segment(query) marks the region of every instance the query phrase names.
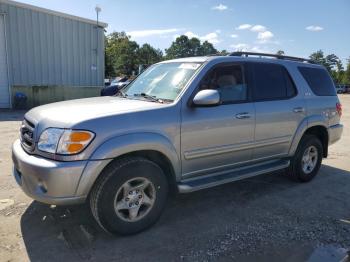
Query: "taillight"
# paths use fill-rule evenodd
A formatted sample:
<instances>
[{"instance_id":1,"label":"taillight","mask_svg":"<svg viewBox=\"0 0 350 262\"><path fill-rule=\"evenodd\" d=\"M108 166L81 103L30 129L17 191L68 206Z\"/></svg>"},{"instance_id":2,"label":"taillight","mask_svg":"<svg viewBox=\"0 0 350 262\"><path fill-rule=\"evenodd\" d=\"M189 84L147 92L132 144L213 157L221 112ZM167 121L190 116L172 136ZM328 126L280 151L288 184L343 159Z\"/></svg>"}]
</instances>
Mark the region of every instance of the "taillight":
<instances>
[{"instance_id":1,"label":"taillight","mask_svg":"<svg viewBox=\"0 0 350 262\"><path fill-rule=\"evenodd\" d=\"M342 107L341 103L336 103L336 110L340 118L342 115Z\"/></svg>"}]
</instances>

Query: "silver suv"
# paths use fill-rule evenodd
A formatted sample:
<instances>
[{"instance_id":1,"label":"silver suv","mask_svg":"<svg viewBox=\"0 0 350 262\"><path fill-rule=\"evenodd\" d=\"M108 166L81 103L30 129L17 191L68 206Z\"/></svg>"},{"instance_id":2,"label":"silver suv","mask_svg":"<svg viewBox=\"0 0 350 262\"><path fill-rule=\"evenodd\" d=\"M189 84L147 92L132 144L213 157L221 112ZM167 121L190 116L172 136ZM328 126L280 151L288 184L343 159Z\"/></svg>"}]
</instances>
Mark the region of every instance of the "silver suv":
<instances>
[{"instance_id":1,"label":"silver suv","mask_svg":"<svg viewBox=\"0 0 350 262\"><path fill-rule=\"evenodd\" d=\"M21 129L21 138L13 143L14 176L25 193L40 202L59 205L89 202L92 213L101 227L110 233L129 234L141 231L155 223L164 208L168 194L173 191L185 193L283 169L288 176L297 181L308 182L317 174L323 157L327 157L328 146L340 139L344 127L340 124L341 108L332 80L325 68L308 60L300 58L241 52L237 52L228 56L197 57L166 61L153 65L115 96L91 98L61 102L37 107L26 113Z\"/></svg>"}]
</instances>

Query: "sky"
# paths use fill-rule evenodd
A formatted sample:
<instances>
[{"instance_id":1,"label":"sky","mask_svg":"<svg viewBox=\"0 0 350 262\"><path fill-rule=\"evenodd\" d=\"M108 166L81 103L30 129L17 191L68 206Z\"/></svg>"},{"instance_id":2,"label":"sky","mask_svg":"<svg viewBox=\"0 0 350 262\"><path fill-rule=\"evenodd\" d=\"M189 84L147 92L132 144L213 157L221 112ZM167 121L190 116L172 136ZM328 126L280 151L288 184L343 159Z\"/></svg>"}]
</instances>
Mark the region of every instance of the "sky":
<instances>
[{"instance_id":1,"label":"sky","mask_svg":"<svg viewBox=\"0 0 350 262\"><path fill-rule=\"evenodd\" d=\"M149 43L155 47L163 50L169 47L176 37L182 34L211 42L219 50L225 49L229 51L241 50L274 53L278 50L284 50L286 55L308 57L311 53L321 49L327 54L334 53L345 62L350 56L350 30L349 26L350 0L292 0L286 1L276 0L161 0L46 0L16 0L26 3L91 19L96 19L95 6L98 5L102 9L99 20L108 23L107 34L116 31L126 31L138 44Z\"/></svg>"}]
</instances>

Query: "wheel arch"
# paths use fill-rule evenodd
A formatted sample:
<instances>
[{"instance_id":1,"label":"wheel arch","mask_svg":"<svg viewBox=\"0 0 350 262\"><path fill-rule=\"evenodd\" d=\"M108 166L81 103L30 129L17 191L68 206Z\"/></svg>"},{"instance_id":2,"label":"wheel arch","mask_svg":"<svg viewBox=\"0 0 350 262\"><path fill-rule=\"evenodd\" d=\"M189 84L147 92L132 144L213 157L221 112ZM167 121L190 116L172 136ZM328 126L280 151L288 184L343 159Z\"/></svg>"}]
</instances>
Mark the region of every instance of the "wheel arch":
<instances>
[{"instance_id":1,"label":"wheel arch","mask_svg":"<svg viewBox=\"0 0 350 262\"><path fill-rule=\"evenodd\" d=\"M313 117L306 118L299 126L294 137L289 151L289 155L292 156L295 154L297 147L303 136L308 134L310 135L314 135L320 139L323 147L323 157L327 157L328 155L328 144L329 138L328 129L325 123L327 123L325 117L321 116L311 116Z\"/></svg>"},{"instance_id":2,"label":"wheel arch","mask_svg":"<svg viewBox=\"0 0 350 262\"><path fill-rule=\"evenodd\" d=\"M155 163L162 169L164 173L167 178L170 188L173 191L177 190L177 186L176 175L174 168L169 158L164 154L158 151L154 150L138 150L121 155L114 159L113 161L124 158L137 157L141 157L149 160Z\"/></svg>"},{"instance_id":3,"label":"wheel arch","mask_svg":"<svg viewBox=\"0 0 350 262\"><path fill-rule=\"evenodd\" d=\"M306 135L313 135L319 138L322 144L323 150L323 157L325 157L325 159L328 155L328 147L329 135L326 127L324 126L318 125L310 127L306 130L303 136Z\"/></svg>"},{"instance_id":4,"label":"wheel arch","mask_svg":"<svg viewBox=\"0 0 350 262\"><path fill-rule=\"evenodd\" d=\"M88 195L104 169L114 161L122 158L131 157L143 157L158 164L162 169L167 178L172 191L176 189L176 181L179 180L181 173L181 168L180 161L174 146L170 141L163 136L151 133L144 133L140 134L128 134L110 139L102 144L92 155L89 162L84 171L79 183L77 190L77 195Z\"/></svg>"}]
</instances>

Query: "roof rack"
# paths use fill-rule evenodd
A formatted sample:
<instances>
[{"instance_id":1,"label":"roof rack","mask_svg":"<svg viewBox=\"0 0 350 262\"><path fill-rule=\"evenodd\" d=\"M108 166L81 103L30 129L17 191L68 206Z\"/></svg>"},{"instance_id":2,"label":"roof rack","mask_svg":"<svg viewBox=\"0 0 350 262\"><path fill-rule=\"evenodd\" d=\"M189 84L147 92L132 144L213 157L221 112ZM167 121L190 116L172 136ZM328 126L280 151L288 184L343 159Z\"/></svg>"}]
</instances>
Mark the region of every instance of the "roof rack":
<instances>
[{"instance_id":1,"label":"roof rack","mask_svg":"<svg viewBox=\"0 0 350 262\"><path fill-rule=\"evenodd\" d=\"M236 51L238 52L233 52L227 55L230 56L243 56L247 57L253 55L253 56L266 57L273 57L279 59L283 59L295 61L306 62L314 64L317 63L313 60L304 58L295 57L291 56L286 56L277 54L261 53L256 52L252 52Z\"/></svg>"}]
</instances>

